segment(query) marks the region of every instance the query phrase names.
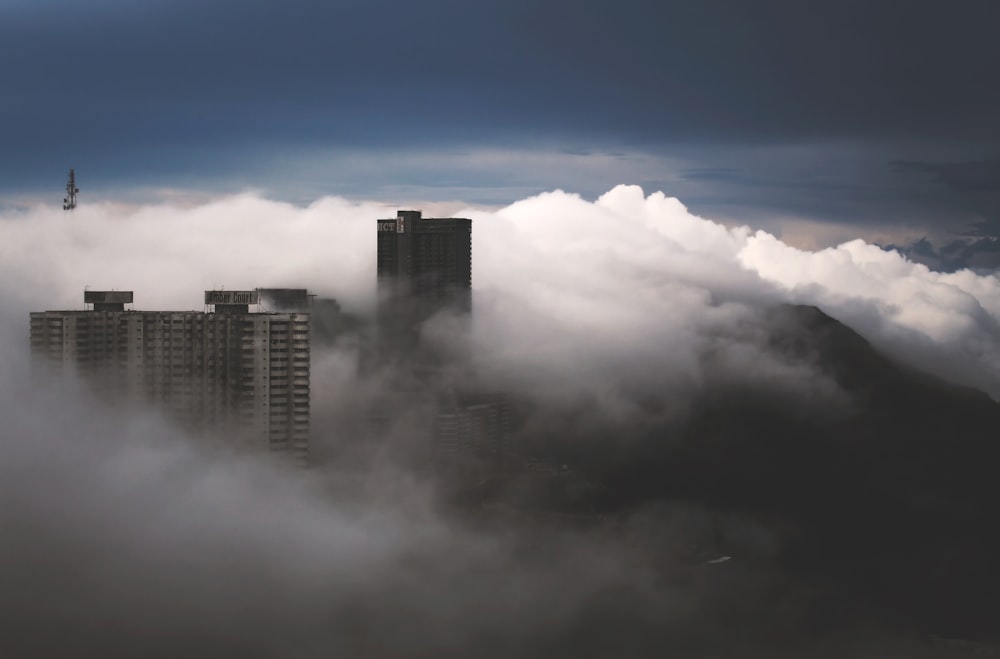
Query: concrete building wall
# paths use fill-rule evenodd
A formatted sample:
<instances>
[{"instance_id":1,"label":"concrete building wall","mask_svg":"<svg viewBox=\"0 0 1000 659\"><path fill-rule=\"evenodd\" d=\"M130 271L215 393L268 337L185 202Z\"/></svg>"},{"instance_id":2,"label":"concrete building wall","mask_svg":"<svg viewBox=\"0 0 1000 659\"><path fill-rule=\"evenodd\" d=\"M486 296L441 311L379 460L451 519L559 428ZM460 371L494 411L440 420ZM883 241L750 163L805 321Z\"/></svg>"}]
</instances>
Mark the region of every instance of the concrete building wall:
<instances>
[{"instance_id":1,"label":"concrete building wall","mask_svg":"<svg viewBox=\"0 0 1000 659\"><path fill-rule=\"evenodd\" d=\"M76 373L93 383L100 397L135 398L152 403L193 434L221 437L248 448L287 454L304 463L308 457L310 393L310 315L152 311L51 311L31 313L31 347L34 367L45 373L60 375Z\"/></svg>"}]
</instances>

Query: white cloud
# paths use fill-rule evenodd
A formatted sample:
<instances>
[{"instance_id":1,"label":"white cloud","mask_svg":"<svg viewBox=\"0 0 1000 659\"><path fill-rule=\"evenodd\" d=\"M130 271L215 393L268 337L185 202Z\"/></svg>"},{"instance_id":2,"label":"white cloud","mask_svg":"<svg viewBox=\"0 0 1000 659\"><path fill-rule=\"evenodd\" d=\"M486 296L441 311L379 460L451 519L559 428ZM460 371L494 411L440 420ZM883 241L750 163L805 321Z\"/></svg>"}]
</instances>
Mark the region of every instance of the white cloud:
<instances>
[{"instance_id":1,"label":"white cloud","mask_svg":"<svg viewBox=\"0 0 1000 659\"><path fill-rule=\"evenodd\" d=\"M438 514L427 492L397 471L339 476L317 471L295 478L264 464L204 454L149 412L119 409L111 416L71 382L34 390L24 388L28 309L82 306L82 286L133 288L138 308L200 308L202 290L214 286L304 286L339 298L347 309L371 309L375 284L375 218L393 213L382 205L327 198L301 208L247 194L184 207L87 205L70 214L49 206L0 215L1 410L4 420L0 518L11 539L0 553L0 570L13 577L6 594L6 638L42 654L108 647L132 655L155 646L173 656L209 651L285 655L290 646L306 656L443 654L530 655L519 648L572 647L605 609L643 624L624 628L628 641L665 630L705 629L694 637L718 639L715 606L731 621L733 602L755 602L785 591L765 574L716 598L712 584L663 574L677 548L725 529L768 546L780 541L748 518L726 522L688 507L593 534L531 523L524 539L511 530L471 529ZM910 361L999 394L997 352L1000 281L969 272L941 275L860 241L813 253L791 248L769 234L725 226L694 216L678 200L622 186L591 202L562 191L539 195L498 210L465 209L474 222L474 341L484 377L512 381L543 397L593 401L612 420L634 421L639 391L660 399L701 386L720 369L769 388L803 389L812 399L836 400L837 386L798 364L783 362L762 348L755 311L783 301L816 304ZM366 403L380 382L354 382L349 355L332 353L314 361L314 372L337 371L324 391L343 400L313 399L316 418ZM705 532L687 529L684 519L704 522ZM34 630L52 628L61 634L38 637ZM412 427L406 440L427 439Z\"/></svg>"},{"instance_id":2,"label":"white cloud","mask_svg":"<svg viewBox=\"0 0 1000 659\"><path fill-rule=\"evenodd\" d=\"M647 374L655 371L663 382L696 384L701 376L696 359L715 329L731 325L755 308L783 302L814 304L857 329L878 346L921 367L1000 396L1000 353L997 340L1000 280L966 271L944 275L858 240L815 252L799 250L764 232L725 226L691 214L679 201L656 192L647 196L637 187L619 186L592 202L564 192L543 193L498 210L469 208L457 213L475 218L473 255L476 336L483 364L508 374L538 372L542 382L578 381L585 376L651 381ZM200 308L202 291L214 287L305 286L320 294L336 296L348 310L371 311L375 281L375 218L394 214L392 207L328 197L302 208L245 194L191 206L162 205L144 206L84 205L71 214L47 205L0 215L0 294L12 309L82 308L82 287L134 289L137 308Z\"/></svg>"},{"instance_id":3,"label":"white cloud","mask_svg":"<svg viewBox=\"0 0 1000 659\"><path fill-rule=\"evenodd\" d=\"M541 352L556 349L555 336L577 337L594 352L573 360L570 356L582 343L568 340L565 361L585 364L625 343L624 352L649 360L649 352L636 349L640 343L662 346L663 355L646 364L649 368L685 368L683 355L695 353L708 326L737 313L732 305L755 306L785 302L813 304L856 328L880 348L953 380L982 387L995 396L1000 394L1000 356L996 321L1000 312L1000 279L964 271L952 274L935 273L896 254L857 240L816 252L795 249L769 234L744 227L729 228L691 214L681 203L658 192L645 197L639 188L619 186L592 203L560 192L530 198L493 214L483 214L475 230L477 287L501 301L520 300L523 305L476 318L484 325L503 325L505 338L524 333L525 365L538 357L529 347Z\"/></svg>"}]
</instances>

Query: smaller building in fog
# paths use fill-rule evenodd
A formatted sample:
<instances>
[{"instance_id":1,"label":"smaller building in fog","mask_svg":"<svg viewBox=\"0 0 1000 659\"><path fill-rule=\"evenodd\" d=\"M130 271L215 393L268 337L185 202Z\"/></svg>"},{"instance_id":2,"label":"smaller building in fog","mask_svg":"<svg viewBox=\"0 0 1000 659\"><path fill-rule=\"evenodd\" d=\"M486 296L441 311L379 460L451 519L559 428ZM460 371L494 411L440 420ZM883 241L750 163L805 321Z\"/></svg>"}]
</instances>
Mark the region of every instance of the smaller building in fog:
<instances>
[{"instance_id":1,"label":"smaller building in fog","mask_svg":"<svg viewBox=\"0 0 1000 659\"><path fill-rule=\"evenodd\" d=\"M445 471L499 472L512 468L514 461L511 439L511 412L508 397L498 394L461 396L453 402L442 407L435 417L433 433L433 454L435 465Z\"/></svg>"}]
</instances>

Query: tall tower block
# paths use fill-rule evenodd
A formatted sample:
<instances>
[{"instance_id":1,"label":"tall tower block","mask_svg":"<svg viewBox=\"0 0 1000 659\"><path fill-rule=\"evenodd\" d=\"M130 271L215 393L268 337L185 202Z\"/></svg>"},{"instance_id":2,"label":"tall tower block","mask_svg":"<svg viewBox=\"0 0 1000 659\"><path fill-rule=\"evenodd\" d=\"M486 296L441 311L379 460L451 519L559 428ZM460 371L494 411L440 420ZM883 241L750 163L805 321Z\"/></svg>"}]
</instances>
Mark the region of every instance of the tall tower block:
<instances>
[{"instance_id":1,"label":"tall tower block","mask_svg":"<svg viewBox=\"0 0 1000 659\"><path fill-rule=\"evenodd\" d=\"M411 332L430 316L445 309L461 313L471 311L471 220L466 218L422 218L420 210L399 210L395 218L377 220L377 268L379 303L379 321L382 328L397 334Z\"/></svg>"}]
</instances>

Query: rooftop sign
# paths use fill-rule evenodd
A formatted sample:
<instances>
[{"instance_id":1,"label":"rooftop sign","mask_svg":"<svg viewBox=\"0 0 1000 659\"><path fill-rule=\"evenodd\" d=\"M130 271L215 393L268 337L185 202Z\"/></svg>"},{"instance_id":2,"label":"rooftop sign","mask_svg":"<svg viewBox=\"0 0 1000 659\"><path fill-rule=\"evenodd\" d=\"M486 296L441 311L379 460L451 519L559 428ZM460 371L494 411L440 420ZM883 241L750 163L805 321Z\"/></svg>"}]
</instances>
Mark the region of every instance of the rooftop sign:
<instances>
[{"instance_id":1,"label":"rooftop sign","mask_svg":"<svg viewBox=\"0 0 1000 659\"><path fill-rule=\"evenodd\" d=\"M205 291L205 304L220 305L249 305L258 303L258 290L252 290L240 291L236 290L215 290L211 291Z\"/></svg>"}]
</instances>

